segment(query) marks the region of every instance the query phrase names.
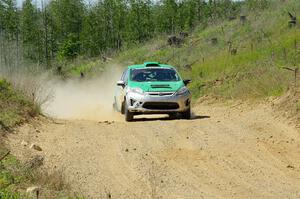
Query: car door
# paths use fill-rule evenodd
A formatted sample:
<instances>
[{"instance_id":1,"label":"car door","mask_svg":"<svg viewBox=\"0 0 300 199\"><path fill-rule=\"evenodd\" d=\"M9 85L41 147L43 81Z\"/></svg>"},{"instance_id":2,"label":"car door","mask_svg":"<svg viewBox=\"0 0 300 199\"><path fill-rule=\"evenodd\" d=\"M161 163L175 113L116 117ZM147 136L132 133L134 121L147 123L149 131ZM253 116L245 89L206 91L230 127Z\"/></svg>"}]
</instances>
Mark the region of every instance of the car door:
<instances>
[{"instance_id":1,"label":"car door","mask_svg":"<svg viewBox=\"0 0 300 199\"><path fill-rule=\"evenodd\" d=\"M125 84L125 86L124 87L120 86L117 86L116 95L115 101L116 101L117 110L121 112L122 112L122 105L124 101L126 93L126 89L128 82L128 69L126 69L123 73L120 80L124 82Z\"/></svg>"}]
</instances>

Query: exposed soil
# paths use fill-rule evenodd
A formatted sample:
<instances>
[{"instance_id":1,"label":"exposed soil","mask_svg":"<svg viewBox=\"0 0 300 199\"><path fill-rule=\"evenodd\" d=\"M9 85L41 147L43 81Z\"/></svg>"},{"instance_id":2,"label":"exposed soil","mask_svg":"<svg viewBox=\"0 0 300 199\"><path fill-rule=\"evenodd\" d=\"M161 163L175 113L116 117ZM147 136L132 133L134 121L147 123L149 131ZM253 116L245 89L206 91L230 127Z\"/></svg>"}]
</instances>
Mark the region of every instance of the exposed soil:
<instances>
[{"instance_id":1,"label":"exposed soil","mask_svg":"<svg viewBox=\"0 0 300 199\"><path fill-rule=\"evenodd\" d=\"M12 152L21 156L27 153L39 153L45 156L45 167L51 170L62 170L66 178L74 190L85 195L89 198L202 198L300 198L300 133L298 129L284 120L279 116L275 116L270 106L264 105L253 106L239 105L217 105L201 105L194 108L195 116L194 120L168 120L163 118L159 119L139 119L135 122L129 123L124 122L121 116L112 121L57 120L53 121L41 121L37 124L24 126L17 133L10 136ZM36 143L43 148L41 152L29 151L19 144L23 140Z\"/></svg>"}]
</instances>

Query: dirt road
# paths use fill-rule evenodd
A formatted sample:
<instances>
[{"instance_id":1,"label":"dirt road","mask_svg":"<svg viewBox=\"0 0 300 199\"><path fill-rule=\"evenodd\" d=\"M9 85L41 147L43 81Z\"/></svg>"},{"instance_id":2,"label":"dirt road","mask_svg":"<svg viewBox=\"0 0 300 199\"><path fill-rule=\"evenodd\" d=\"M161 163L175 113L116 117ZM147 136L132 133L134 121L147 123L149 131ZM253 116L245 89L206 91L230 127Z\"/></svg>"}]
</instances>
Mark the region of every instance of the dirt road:
<instances>
[{"instance_id":1,"label":"dirt road","mask_svg":"<svg viewBox=\"0 0 300 199\"><path fill-rule=\"evenodd\" d=\"M272 110L267 106L262 105L254 107L238 106L204 105L194 108L196 117L192 120L169 120L141 119L136 122L126 123L119 119L111 123L95 121L72 121L58 120L54 122L43 122L35 127L27 126L20 129L18 134L11 136L12 146L16 153L20 153L19 145L21 139L30 139L42 147L43 152L37 152L45 155L45 166L51 170L62 170L73 189L85 195L89 198L184 198L188 199L195 198L300 198L300 132L280 118L274 116ZM34 130L38 128L38 133Z\"/></svg>"}]
</instances>

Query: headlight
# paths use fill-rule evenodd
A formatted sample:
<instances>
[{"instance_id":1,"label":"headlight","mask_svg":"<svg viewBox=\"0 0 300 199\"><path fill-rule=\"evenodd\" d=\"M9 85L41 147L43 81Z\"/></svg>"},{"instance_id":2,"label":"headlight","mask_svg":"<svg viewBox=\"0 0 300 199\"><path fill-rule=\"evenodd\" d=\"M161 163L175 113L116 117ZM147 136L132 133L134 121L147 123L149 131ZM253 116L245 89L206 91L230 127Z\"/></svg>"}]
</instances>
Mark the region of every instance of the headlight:
<instances>
[{"instance_id":1,"label":"headlight","mask_svg":"<svg viewBox=\"0 0 300 199\"><path fill-rule=\"evenodd\" d=\"M185 87L180 88L177 92L176 95L183 95L189 92L188 88L184 86Z\"/></svg>"},{"instance_id":2,"label":"headlight","mask_svg":"<svg viewBox=\"0 0 300 199\"><path fill-rule=\"evenodd\" d=\"M144 91L140 88L138 87L134 87L136 88L130 88L129 91L135 93L139 94L144 95Z\"/></svg>"}]
</instances>

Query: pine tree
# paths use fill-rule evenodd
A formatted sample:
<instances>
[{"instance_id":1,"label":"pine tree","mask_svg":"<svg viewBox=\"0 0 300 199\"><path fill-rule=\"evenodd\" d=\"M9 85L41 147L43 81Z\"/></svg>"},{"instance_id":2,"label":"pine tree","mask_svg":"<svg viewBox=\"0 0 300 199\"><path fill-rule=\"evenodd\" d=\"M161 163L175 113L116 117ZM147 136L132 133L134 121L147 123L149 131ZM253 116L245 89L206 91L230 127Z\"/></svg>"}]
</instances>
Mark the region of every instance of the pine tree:
<instances>
[{"instance_id":1,"label":"pine tree","mask_svg":"<svg viewBox=\"0 0 300 199\"><path fill-rule=\"evenodd\" d=\"M165 32L169 34L173 33L173 34L177 31L178 27L177 28L178 22L177 14L178 6L175 0L162 0L161 2L162 4L162 8L161 6L160 12L157 18L156 19L156 25L159 29L160 32Z\"/></svg>"},{"instance_id":2,"label":"pine tree","mask_svg":"<svg viewBox=\"0 0 300 199\"><path fill-rule=\"evenodd\" d=\"M2 22L3 30L5 31L5 35L7 39L12 40L18 40L19 38L19 16L16 6L16 2L13 0L0 0L1 3L0 4L4 7L2 16L3 18Z\"/></svg>"},{"instance_id":3,"label":"pine tree","mask_svg":"<svg viewBox=\"0 0 300 199\"><path fill-rule=\"evenodd\" d=\"M151 38L152 34L155 30L153 26L153 15L151 12L151 8L152 4L151 1L145 0L130 0L129 3L129 11L127 23L127 39L132 42L142 42L150 38Z\"/></svg>"},{"instance_id":4,"label":"pine tree","mask_svg":"<svg viewBox=\"0 0 300 199\"><path fill-rule=\"evenodd\" d=\"M20 28L22 37L23 49L23 53L26 58L29 58L34 60L37 61L41 59L40 50L41 41L39 27L39 18L37 8L32 4L31 0L25 0L23 4L23 6L21 14L21 21Z\"/></svg>"},{"instance_id":5,"label":"pine tree","mask_svg":"<svg viewBox=\"0 0 300 199\"><path fill-rule=\"evenodd\" d=\"M61 51L60 55L65 56L72 55L70 58L80 53L80 48L81 44L80 41L80 37L82 30L83 23L85 10L85 6L82 0L56 0L52 1L48 7L51 17L50 16L51 22L51 26L52 36L55 42L52 47L59 50L57 51ZM74 48L72 50L68 47L66 50L65 46L69 46L70 42L74 42L71 46ZM67 49L75 52L70 52L66 53Z\"/></svg>"}]
</instances>

